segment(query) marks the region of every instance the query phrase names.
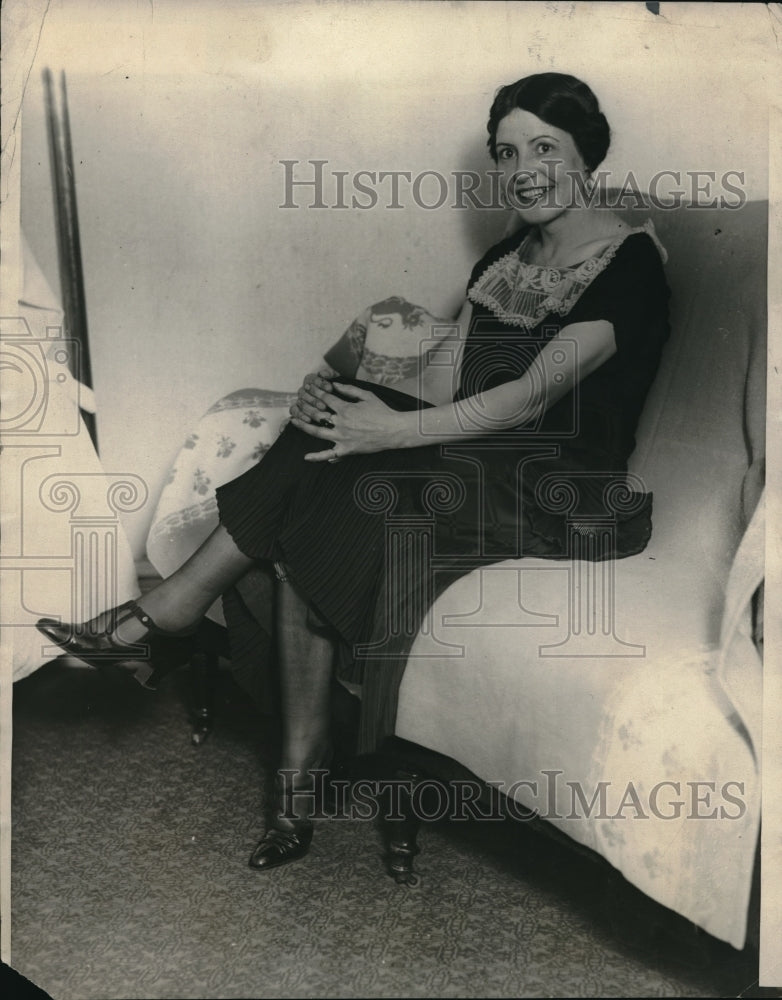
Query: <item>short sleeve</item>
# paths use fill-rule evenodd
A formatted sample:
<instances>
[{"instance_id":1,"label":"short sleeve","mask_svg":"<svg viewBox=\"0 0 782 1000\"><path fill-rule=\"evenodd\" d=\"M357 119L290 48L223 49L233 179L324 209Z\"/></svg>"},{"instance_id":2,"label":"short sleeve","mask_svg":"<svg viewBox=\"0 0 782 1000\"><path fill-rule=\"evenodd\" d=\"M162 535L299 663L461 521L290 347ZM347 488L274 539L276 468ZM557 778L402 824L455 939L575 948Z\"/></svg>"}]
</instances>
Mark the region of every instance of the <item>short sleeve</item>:
<instances>
[{"instance_id":1,"label":"short sleeve","mask_svg":"<svg viewBox=\"0 0 782 1000\"><path fill-rule=\"evenodd\" d=\"M669 290L659 249L647 233L635 233L625 239L618 248L613 260L584 292L565 319L566 324L602 320L609 321L613 325L618 357L627 359L659 350L669 334L668 315Z\"/></svg>"}]
</instances>

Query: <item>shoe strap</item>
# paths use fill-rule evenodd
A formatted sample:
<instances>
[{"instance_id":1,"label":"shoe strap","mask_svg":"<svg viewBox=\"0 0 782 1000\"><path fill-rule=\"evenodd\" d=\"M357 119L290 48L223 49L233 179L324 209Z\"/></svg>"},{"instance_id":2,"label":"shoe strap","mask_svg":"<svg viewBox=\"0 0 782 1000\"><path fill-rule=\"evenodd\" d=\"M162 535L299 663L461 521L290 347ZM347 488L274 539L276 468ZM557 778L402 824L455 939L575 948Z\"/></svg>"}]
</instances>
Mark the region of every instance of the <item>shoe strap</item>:
<instances>
[{"instance_id":1,"label":"shoe strap","mask_svg":"<svg viewBox=\"0 0 782 1000\"><path fill-rule=\"evenodd\" d=\"M127 602L117 609L117 617L115 625L115 629L125 622L134 617L150 631L159 631L159 630L152 618L133 600Z\"/></svg>"},{"instance_id":2,"label":"shoe strap","mask_svg":"<svg viewBox=\"0 0 782 1000\"><path fill-rule=\"evenodd\" d=\"M302 833L305 837L312 829L312 823L303 823L298 829L285 829L275 826L270 826L262 838L262 842L281 844L284 847L289 848L303 845Z\"/></svg>"}]
</instances>

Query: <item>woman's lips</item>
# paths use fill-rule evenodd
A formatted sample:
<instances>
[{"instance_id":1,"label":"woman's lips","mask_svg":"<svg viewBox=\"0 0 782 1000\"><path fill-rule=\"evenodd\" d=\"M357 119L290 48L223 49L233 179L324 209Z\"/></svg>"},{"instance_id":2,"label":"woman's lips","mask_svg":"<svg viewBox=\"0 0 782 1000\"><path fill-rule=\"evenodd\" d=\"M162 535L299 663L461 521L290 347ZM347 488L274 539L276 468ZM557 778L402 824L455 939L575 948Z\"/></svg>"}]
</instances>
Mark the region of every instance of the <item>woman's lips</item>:
<instances>
[{"instance_id":1,"label":"woman's lips","mask_svg":"<svg viewBox=\"0 0 782 1000\"><path fill-rule=\"evenodd\" d=\"M516 189L514 195L516 202L523 207L529 207L537 203L545 197L548 192L552 189L551 185L547 186L539 186L529 187L522 189Z\"/></svg>"}]
</instances>

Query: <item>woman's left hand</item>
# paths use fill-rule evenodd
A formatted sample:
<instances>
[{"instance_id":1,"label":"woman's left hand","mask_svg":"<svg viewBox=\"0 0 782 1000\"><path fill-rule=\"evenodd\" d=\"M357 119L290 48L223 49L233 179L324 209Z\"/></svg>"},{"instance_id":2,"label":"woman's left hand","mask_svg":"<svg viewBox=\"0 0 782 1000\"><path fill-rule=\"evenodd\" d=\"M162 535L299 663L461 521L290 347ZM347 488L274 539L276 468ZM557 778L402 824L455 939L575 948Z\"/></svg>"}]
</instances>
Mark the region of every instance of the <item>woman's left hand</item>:
<instances>
[{"instance_id":1,"label":"woman's left hand","mask_svg":"<svg viewBox=\"0 0 782 1000\"><path fill-rule=\"evenodd\" d=\"M348 385L338 384L339 393L318 389L316 395L333 413L323 415L328 422L322 425L309 422L295 415L291 419L292 424L311 436L334 442L334 447L305 455L305 460L314 462L337 461L347 455L378 452L396 446L395 432L399 429L401 413L388 406L370 391Z\"/></svg>"}]
</instances>

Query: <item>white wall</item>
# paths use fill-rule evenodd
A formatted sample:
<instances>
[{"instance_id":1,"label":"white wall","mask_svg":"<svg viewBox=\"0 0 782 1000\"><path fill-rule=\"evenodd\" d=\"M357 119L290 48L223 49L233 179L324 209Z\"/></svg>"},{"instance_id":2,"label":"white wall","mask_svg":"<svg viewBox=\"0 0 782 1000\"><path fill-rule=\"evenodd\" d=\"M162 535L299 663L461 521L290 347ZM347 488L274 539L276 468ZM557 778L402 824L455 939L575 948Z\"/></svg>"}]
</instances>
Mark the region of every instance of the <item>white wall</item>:
<instances>
[{"instance_id":1,"label":"white wall","mask_svg":"<svg viewBox=\"0 0 782 1000\"><path fill-rule=\"evenodd\" d=\"M137 473L147 479L153 499L177 449L202 412L221 394L245 386L295 388L303 374L365 304L399 293L442 313L454 310L473 262L505 225L499 213L417 207L403 189L403 210L283 210L283 159L326 158L329 170L460 170L491 167L485 152L485 121L495 88L531 72L553 69L582 76L597 92L616 135L606 166L620 179L630 168L643 185L657 170L743 170L748 197L766 196L767 17L761 5L664 4L656 17L641 3L228 3L165 0L103 3L53 1L46 19L23 107L22 223L48 277L56 283L56 259L40 68L67 71L101 452L107 470ZM141 555L152 505L126 522L135 553Z\"/></svg>"}]
</instances>

